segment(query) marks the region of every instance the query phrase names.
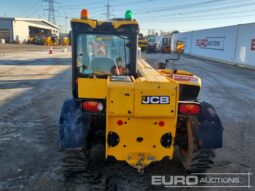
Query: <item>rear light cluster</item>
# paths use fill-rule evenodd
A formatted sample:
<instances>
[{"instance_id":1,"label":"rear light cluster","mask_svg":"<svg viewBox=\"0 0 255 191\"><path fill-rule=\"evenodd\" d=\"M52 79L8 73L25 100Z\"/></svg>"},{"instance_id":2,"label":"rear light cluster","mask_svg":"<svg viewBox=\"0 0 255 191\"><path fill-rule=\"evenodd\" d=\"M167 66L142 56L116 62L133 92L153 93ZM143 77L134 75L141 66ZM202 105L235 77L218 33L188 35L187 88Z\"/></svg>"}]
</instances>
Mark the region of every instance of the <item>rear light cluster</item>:
<instances>
[{"instance_id":1,"label":"rear light cluster","mask_svg":"<svg viewBox=\"0 0 255 191\"><path fill-rule=\"evenodd\" d=\"M196 115L200 113L201 108L200 104L196 103L179 103L179 112L180 114L189 115Z\"/></svg>"},{"instance_id":2,"label":"rear light cluster","mask_svg":"<svg viewBox=\"0 0 255 191\"><path fill-rule=\"evenodd\" d=\"M84 101L82 104L82 106L83 110L91 112L99 112L103 111L104 108L102 103L95 101Z\"/></svg>"}]
</instances>

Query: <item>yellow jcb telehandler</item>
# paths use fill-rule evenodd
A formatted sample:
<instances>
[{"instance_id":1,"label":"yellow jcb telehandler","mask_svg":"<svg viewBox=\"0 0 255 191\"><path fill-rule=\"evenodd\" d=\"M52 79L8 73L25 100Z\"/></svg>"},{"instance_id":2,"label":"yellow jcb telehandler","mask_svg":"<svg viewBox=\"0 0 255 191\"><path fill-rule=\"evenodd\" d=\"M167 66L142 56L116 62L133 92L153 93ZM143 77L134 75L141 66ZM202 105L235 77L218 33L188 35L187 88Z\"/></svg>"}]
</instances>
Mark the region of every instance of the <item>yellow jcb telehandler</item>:
<instances>
[{"instance_id":1,"label":"yellow jcb telehandler","mask_svg":"<svg viewBox=\"0 0 255 191\"><path fill-rule=\"evenodd\" d=\"M179 150L183 165L186 170L192 172L202 172L212 167L215 156L214 149L221 148L223 128L221 122L212 105L206 102L199 102L197 98L201 85L200 78L189 72L181 70L169 70L166 63L160 64L158 70L154 69L144 60L137 57L139 26L137 22L133 17L131 10L127 11L124 19L114 19L110 21L101 21L90 19L87 10L82 10L80 18L71 20L72 32L72 90L73 98L66 100L63 105L60 118L60 143L62 150L80 150L85 153L88 158L94 156L94 148L100 145L104 148L102 152L105 159L114 158L119 161L125 161L130 165L140 171L153 162L159 161L165 158L172 160L175 148Z\"/></svg>"}]
</instances>

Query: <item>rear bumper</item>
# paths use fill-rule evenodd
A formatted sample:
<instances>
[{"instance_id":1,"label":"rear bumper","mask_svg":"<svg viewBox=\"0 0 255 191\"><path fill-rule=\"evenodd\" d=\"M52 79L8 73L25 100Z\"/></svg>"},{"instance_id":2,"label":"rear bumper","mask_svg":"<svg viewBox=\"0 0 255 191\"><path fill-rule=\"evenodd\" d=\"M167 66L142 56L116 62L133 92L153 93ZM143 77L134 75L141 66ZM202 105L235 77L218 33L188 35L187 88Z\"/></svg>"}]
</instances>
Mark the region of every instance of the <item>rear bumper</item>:
<instances>
[{"instance_id":1,"label":"rear bumper","mask_svg":"<svg viewBox=\"0 0 255 191\"><path fill-rule=\"evenodd\" d=\"M118 160L126 161L128 163L132 166L138 169L142 169L154 161L159 161L165 157L172 159L173 155L174 147L174 141L175 133L176 129L174 124L176 119L162 118L146 118L124 117L110 117L108 120L109 131L107 132L106 157L110 156L114 156Z\"/></svg>"}]
</instances>

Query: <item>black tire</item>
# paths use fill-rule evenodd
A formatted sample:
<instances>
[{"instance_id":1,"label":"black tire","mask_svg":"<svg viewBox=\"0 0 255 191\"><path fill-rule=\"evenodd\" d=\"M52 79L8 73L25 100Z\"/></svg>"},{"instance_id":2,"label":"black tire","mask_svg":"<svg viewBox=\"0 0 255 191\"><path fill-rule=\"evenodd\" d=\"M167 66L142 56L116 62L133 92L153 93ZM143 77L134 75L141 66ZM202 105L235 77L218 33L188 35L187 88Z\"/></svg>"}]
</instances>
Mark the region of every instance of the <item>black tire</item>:
<instances>
[{"instance_id":1,"label":"black tire","mask_svg":"<svg viewBox=\"0 0 255 191\"><path fill-rule=\"evenodd\" d=\"M89 160L85 157L83 152L81 151L65 151L67 152L63 153L62 160L62 167L64 171L66 176L70 176L79 174L87 171L88 170Z\"/></svg>"},{"instance_id":2,"label":"black tire","mask_svg":"<svg viewBox=\"0 0 255 191\"><path fill-rule=\"evenodd\" d=\"M97 161L101 161L105 160L105 145L101 144L96 144L98 145L93 145L90 152L90 159L93 160Z\"/></svg>"},{"instance_id":3,"label":"black tire","mask_svg":"<svg viewBox=\"0 0 255 191\"><path fill-rule=\"evenodd\" d=\"M90 153L88 158L89 160L89 166L92 167L97 166L104 163L105 161L105 145L101 144L96 144L95 146L94 144L90 150Z\"/></svg>"},{"instance_id":4,"label":"black tire","mask_svg":"<svg viewBox=\"0 0 255 191\"><path fill-rule=\"evenodd\" d=\"M212 167L214 163L215 155L214 150L210 149L199 149L199 147L197 141L194 136L192 128L195 125L197 125L197 121L195 117L190 117L187 121L187 141L186 148L179 148L180 153L181 161L185 170L190 173L194 172L199 173L205 172Z\"/></svg>"},{"instance_id":5,"label":"black tire","mask_svg":"<svg viewBox=\"0 0 255 191\"><path fill-rule=\"evenodd\" d=\"M93 116L84 112L80 108L80 102L73 99L69 99L64 102L61 113L59 130L60 138L60 151L66 151L63 156L63 166L66 172L75 173L73 174L83 172L87 170L91 167L96 166L100 164L104 161L105 157L105 145L95 142L93 142L91 146L90 142L88 145L88 138L93 135L89 135L93 119Z\"/></svg>"},{"instance_id":6,"label":"black tire","mask_svg":"<svg viewBox=\"0 0 255 191\"><path fill-rule=\"evenodd\" d=\"M96 144L98 145L93 145L91 149L89 151L85 150L81 151L66 151L63 155L63 159L62 157L63 164L62 166L65 171L66 174L67 172L67 175L72 174L74 175L77 174L92 170L96 167L98 167L104 164L105 160L105 146L101 144Z\"/></svg>"}]
</instances>

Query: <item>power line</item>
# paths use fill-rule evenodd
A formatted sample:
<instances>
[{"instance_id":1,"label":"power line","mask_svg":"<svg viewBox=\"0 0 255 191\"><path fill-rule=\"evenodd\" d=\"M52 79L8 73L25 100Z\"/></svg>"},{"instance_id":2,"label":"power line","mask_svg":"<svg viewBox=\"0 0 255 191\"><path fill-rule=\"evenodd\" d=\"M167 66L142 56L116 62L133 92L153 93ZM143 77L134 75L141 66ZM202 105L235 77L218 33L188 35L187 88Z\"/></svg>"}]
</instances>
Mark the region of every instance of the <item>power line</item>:
<instances>
[{"instance_id":1,"label":"power line","mask_svg":"<svg viewBox=\"0 0 255 191\"><path fill-rule=\"evenodd\" d=\"M149 2L158 1L156 0L142 0L144 1L139 1L138 3L137 0L134 4L134 5L146 3L147 5ZM127 5L131 5L130 1L129 3L119 4L113 6L115 7L119 7Z\"/></svg>"},{"instance_id":2,"label":"power line","mask_svg":"<svg viewBox=\"0 0 255 191\"><path fill-rule=\"evenodd\" d=\"M77 7L78 8L79 6L80 9L85 8L86 8L86 6L90 7L91 9L91 6L90 5L86 5L86 3L82 3L84 4L63 4L62 7L65 8ZM101 1L93 2L93 5L104 5L106 1L104 0Z\"/></svg>"},{"instance_id":3,"label":"power line","mask_svg":"<svg viewBox=\"0 0 255 191\"><path fill-rule=\"evenodd\" d=\"M33 16L39 12L41 11L41 7L40 4L38 8L38 5L36 6L32 9L32 13L31 11L30 14L25 15L25 17L29 17Z\"/></svg>"},{"instance_id":4,"label":"power line","mask_svg":"<svg viewBox=\"0 0 255 191\"><path fill-rule=\"evenodd\" d=\"M177 13L173 13L175 12L186 8L186 5L178 5L178 7L172 8L171 7L171 12L163 14L157 13L156 13L158 18L158 16L165 16L176 15L180 15L184 14L181 12ZM204 5L200 4L202 5L192 7L192 9L197 9L197 8L199 9L205 6L209 6L206 4L202 4ZM214 4L210 4L210 7L218 6L218 3L220 3L221 6L222 4L222 2L216 2ZM148 18L148 16L146 15L142 15L144 16L140 16L140 18ZM240 0L235 0L238 2L240 2ZM202 11L205 9L200 10L201 13ZM150 12L151 15L154 12ZM187 13L187 11L183 12L186 13ZM246 1L250 1L252 0L248 0ZM230 1L233 2L233 0ZM228 3L227 1L226 3Z\"/></svg>"},{"instance_id":5,"label":"power line","mask_svg":"<svg viewBox=\"0 0 255 191\"><path fill-rule=\"evenodd\" d=\"M182 9L187 8L204 5L213 4L218 2L222 2L227 0L208 0L210 1L206 1L197 3L186 4L182 5L173 6L166 8L167 7L162 8L158 8L152 9L138 13L136 13L140 15L142 14L146 14L150 13L149 14L158 12L162 12L172 10Z\"/></svg>"},{"instance_id":6,"label":"power line","mask_svg":"<svg viewBox=\"0 0 255 191\"><path fill-rule=\"evenodd\" d=\"M66 5L62 5L61 7L63 8L70 9L80 9L80 10L84 8L86 8L85 4L70 4ZM109 2L109 0L108 1L104 0L99 2L94 2L92 6L90 5L88 5L89 10L90 9L93 9L102 8L104 5L106 1L106 4L107 2L106 7ZM110 1L114 1L116 0L112 0ZM109 6L112 7L112 5Z\"/></svg>"},{"instance_id":7,"label":"power line","mask_svg":"<svg viewBox=\"0 0 255 191\"><path fill-rule=\"evenodd\" d=\"M79 6L75 5L65 6L61 6L61 8L68 10L81 10L85 8L90 9L88 10L93 9L98 9L103 7L105 5L103 4L99 5L95 5L86 7L87 6Z\"/></svg>"},{"instance_id":8,"label":"power line","mask_svg":"<svg viewBox=\"0 0 255 191\"><path fill-rule=\"evenodd\" d=\"M247 18L254 17L255 19L255 15L253 14L245 14L247 15L243 15L229 16L223 17L219 15L219 17L211 17L207 18L193 19L192 18L184 20L172 20L167 23L172 23L179 22L177 23L186 22L193 22L191 21L198 22L203 21L218 20L226 19L241 18ZM152 21L155 22L159 22L157 21Z\"/></svg>"},{"instance_id":9,"label":"power line","mask_svg":"<svg viewBox=\"0 0 255 191\"><path fill-rule=\"evenodd\" d=\"M80 10L86 8L86 7L77 6L63 7L61 5L61 8L65 9L69 9L67 10L72 9L79 9ZM100 5L93 6L89 6L88 9L93 9L91 8L95 9L93 8L99 8L103 7L103 3L102 5L98 6Z\"/></svg>"},{"instance_id":10,"label":"power line","mask_svg":"<svg viewBox=\"0 0 255 191\"><path fill-rule=\"evenodd\" d=\"M253 3L243 3L245 4L241 3L243 4L239 4L228 6L216 7L208 9L199 10L186 12L180 13L176 13L165 15L158 16L157 19L168 19L172 17L170 16L175 16L180 15L180 17L184 15L190 15L197 14L202 12L204 13L213 12L221 10L233 9L243 7L245 7L250 6L255 4Z\"/></svg>"},{"instance_id":11,"label":"power line","mask_svg":"<svg viewBox=\"0 0 255 191\"><path fill-rule=\"evenodd\" d=\"M26 15L32 15L27 13L31 13L31 9L32 10L34 14L35 10L34 12L36 6L37 7L39 5L40 5L41 0L37 0L33 5L32 3L32 6L24 12L25 13L21 15L27 17L29 17Z\"/></svg>"},{"instance_id":12,"label":"power line","mask_svg":"<svg viewBox=\"0 0 255 191\"><path fill-rule=\"evenodd\" d=\"M173 20L177 20L182 21L184 19L192 19L196 18L200 19L198 18L203 18L215 16L231 15L246 13L254 12L254 9L251 10L237 11L225 13L223 13L215 15L215 13L211 14L202 15L192 16L192 18L189 16L183 17L179 16L181 17L176 17L164 18L168 20L170 19ZM165 19L156 18L156 19L144 21L145 22L156 21L160 21Z\"/></svg>"},{"instance_id":13,"label":"power line","mask_svg":"<svg viewBox=\"0 0 255 191\"><path fill-rule=\"evenodd\" d=\"M193 21L199 21L203 20L207 21L212 20L217 20L221 19L219 20L225 19L240 18L246 18L255 17L255 15L253 14L249 14L245 15L239 15L235 16L221 17L217 17L205 18L197 19L195 20L191 18L190 20L184 20L188 22ZM174 21L170 21L173 22L179 22L181 21L172 20Z\"/></svg>"}]
</instances>

